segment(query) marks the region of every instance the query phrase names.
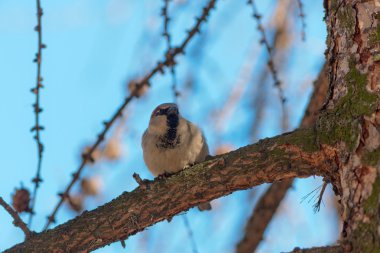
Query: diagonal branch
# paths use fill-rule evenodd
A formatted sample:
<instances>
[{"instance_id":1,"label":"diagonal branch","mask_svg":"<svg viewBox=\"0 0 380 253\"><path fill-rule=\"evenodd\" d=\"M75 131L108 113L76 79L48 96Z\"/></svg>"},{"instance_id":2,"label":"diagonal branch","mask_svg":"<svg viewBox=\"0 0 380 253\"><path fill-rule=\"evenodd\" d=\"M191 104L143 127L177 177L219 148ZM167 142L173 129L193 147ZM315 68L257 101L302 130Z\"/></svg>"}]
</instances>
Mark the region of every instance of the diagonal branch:
<instances>
[{"instance_id":1,"label":"diagonal branch","mask_svg":"<svg viewBox=\"0 0 380 253\"><path fill-rule=\"evenodd\" d=\"M223 155L218 156L173 175L167 178L146 182L130 193L126 192L110 202L89 212L85 212L80 216L53 229L38 234L26 242L17 245L5 252L32 252L44 249L49 252L87 252L104 246L121 239L125 239L134 234L156 223L170 218L199 204L230 194L235 191L247 189L262 184L298 177L302 178L314 175L327 176L332 174L332 168L335 168L335 152L327 150L321 151L315 142L316 132L312 129L302 129L272 138L262 140L255 144L247 146Z\"/></svg>"},{"instance_id":2,"label":"diagonal branch","mask_svg":"<svg viewBox=\"0 0 380 253\"><path fill-rule=\"evenodd\" d=\"M4 208L12 217L14 221L13 222L13 223L15 226L20 228L24 233L26 238L28 239L32 234L32 233L28 228L27 226L22 220L18 214L12 207L8 205L2 197L0 197L0 205L4 207Z\"/></svg>"},{"instance_id":3,"label":"diagonal branch","mask_svg":"<svg viewBox=\"0 0 380 253\"><path fill-rule=\"evenodd\" d=\"M270 186L264 194L259 200L255 207L251 216L247 222L245 230L244 236L238 244L236 248L236 253L248 253L255 252L255 250L262 240L265 231L268 225L274 216L281 202L285 196L288 190L293 184L293 179L289 179L280 182L274 183Z\"/></svg>"},{"instance_id":4,"label":"diagonal branch","mask_svg":"<svg viewBox=\"0 0 380 253\"><path fill-rule=\"evenodd\" d=\"M82 161L75 173L72 174L72 179L63 193L59 194L60 198L53 211L48 217L48 220L44 228L44 230L48 229L51 223L55 222L55 217L60 207L61 207L65 200L69 198L69 194L73 186L80 177L83 170L88 163L94 162L93 154L100 144L105 138L105 136L111 127L118 118L122 116L122 112L133 99L139 97L140 90L150 85L150 79L158 73L163 73L165 68L175 64L175 57L180 54L184 54L185 49L188 44L195 35L200 32L200 27L202 23L206 22L211 10L215 8L216 0L209 0L207 6L203 8L202 15L198 18L196 18L196 23L192 29L188 31L188 34L180 46L173 49L165 55L165 60L162 62L158 62L156 66L139 82L135 86L135 88L116 111L109 121L104 122L104 128L98 136L94 144L90 147L89 151L82 155Z\"/></svg>"},{"instance_id":5,"label":"diagonal branch","mask_svg":"<svg viewBox=\"0 0 380 253\"><path fill-rule=\"evenodd\" d=\"M260 199L255 207L251 216L246 225L244 236L238 244L236 248L236 253L247 253L254 252L257 247L263 238L263 235L268 225L272 219L286 193L293 183L293 179L292 179L272 184ZM325 63L317 79L314 83L314 90L307 108L303 119L301 123L301 127L312 127L315 123L318 117L319 111L325 100L328 88L328 65Z\"/></svg>"}]
</instances>

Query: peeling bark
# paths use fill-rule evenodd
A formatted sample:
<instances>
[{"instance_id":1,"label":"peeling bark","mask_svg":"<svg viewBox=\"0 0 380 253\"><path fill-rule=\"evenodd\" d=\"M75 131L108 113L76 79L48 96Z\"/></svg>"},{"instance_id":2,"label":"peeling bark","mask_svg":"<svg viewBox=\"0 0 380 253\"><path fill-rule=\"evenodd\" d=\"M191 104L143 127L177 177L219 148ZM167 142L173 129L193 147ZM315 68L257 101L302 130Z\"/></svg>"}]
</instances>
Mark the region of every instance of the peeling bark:
<instances>
[{"instance_id":1,"label":"peeling bark","mask_svg":"<svg viewBox=\"0 0 380 253\"><path fill-rule=\"evenodd\" d=\"M47 252L87 252L128 237L160 221L171 218L175 215L201 203L226 195L238 190L248 189L259 184L299 177L307 177L313 175L327 176L335 165L335 152L324 152L319 150L315 143L315 131L308 129L303 129L261 141L257 143L214 158L173 175L164 179L157 179L151 182L147 182L130 193L124 193L112 201L92 211L86 212L74 219L45 232L38 234L4 252L41 252L41 248Z\"/></svg>"}]
</instances>

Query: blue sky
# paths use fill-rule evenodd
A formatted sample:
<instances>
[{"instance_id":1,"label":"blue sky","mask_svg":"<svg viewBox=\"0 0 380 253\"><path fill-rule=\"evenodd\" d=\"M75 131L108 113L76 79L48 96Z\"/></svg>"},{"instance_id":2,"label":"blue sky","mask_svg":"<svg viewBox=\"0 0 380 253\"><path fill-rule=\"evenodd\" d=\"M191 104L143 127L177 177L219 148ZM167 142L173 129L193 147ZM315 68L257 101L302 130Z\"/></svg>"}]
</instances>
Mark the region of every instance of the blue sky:
<instances>
[{"instance_id":1,"label":"blue sky","mask_svg":"<svg viewBox=\"0 0 380 253\"><path fill-rule=\"evenodd\" d=\"M63 190L80 161L80 153L83 147L94 142L104 120L109 119L128 93L126 85L130 79L140 77L162 58L166 46L162 34L161 1L101 0L42 1L43 11L43 41L48 47L43 52L42 73L45 86L41 93L41 104L44 109L41 120L46 129L41 136L45 147L42 176L44 181L39 191L33 229L39 231L58 200L56 193ZM242 1L219 1L208 22L202 26L202 34L191 41L186 55L178 57L177 77L179 90L184 94L177 100L183 115L200 126L206 133L212 153L221 142L236 148L250 143L249 131L254 111L249 105L256 87L259 70L265 65L267 55L258 42L259 36L251 9ZM32 190L30 180L34 176L37 159L36 150L30 129L34 123L32 108L34 97L29 90L35 85L36 65L32 62L37 46L35 5L33 1L0 1L0 68L1 72L0 113L2 121L0 125L2 177L0 187L0 195L9 201L12 191L22 183ZM91 209L110 200L126 190L131 191L137 186L131 176L135 171L145 178L152 178L143 163L140 138L147 125L151 111L156 105L173 100L170 74L152 78L152 87L145 96L131 103L126 112L127 118L122 128L122 157L117 161L100 163L85 169L84 176L100 176L103 187L100 195L86 200L86 208ZM320 185L320 179L299 179L280 207L282 214L275 217L265 236L265 242L259 247L259 252L274 252L290 250L295 246L306 247L334 243L338 234L336 214L326 194L326 206L317 214L313 213L312 204L300 203L302 197ZM298 126L312 89L312 81L317 75L322 64L326 33L323 21L323 11L321 2L304 1L307 27L307 40L302 43L299 29L290 35L292 42L291 56L278 76L284 81L291 130ZM199 252L232 252L242 233L244 225L259 195L266 189L264 185L254 190L238 192L215 201L213 212L200 213L195 209L188 212L187 216L193 229ZM127 252L193 252L181 215L169 223L163 222L127 240ZM249 52L254 54L250 81L222 131L216 133L213 114L221 108L231 92ZM198 16L206 1L174 1L169 11L173 13L170 25L174 44L180 43L186 35L185 31L194 24L193 16ZM268 100L264 122L260 128L259 138L269 137L281 133L278 97L272 83L267 82ZM10 216L1 209L0 214L0 228L3 235L0 241L0 251L23 240L22 232L12 226ZM275 5L275 0L257 3L266 25ZM59 224L76 215L65 206L58 214ZM118 252L121 247L119 242L96 251L99 252ZM301 27L300 20L295 17L294 26ZM191 89L185 85L193 79Z\"/></svg>"}]
</instances>

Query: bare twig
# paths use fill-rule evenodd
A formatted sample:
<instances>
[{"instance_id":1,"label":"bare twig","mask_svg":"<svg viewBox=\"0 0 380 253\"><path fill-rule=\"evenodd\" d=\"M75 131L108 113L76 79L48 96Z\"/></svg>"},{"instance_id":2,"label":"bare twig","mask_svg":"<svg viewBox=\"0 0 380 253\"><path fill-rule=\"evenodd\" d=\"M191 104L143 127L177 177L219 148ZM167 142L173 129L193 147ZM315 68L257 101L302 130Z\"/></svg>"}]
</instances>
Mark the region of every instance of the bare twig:
<instances>
[{"instance_id":1,"label":"bare twig","mask_svg":"<svg viewBox=\"0 0 380 253\"><path fill-rule=\"evenodd\" d=\"M99 145L104 139L106 134L110 128L117 119L122 116L122 112L127 105L135 98L138 97L139 91L141 89L145 86L150 86L150 79L158 73L163 73L165 68L175 64L174 58L179 54L184 54L186 47L190 41L196 34L200 32L200 27L203 22L206 22L210 12L214 7L215 9L216 0L210 0L207 5L203 10L202 15L198 18L196 18L196 23L193 28L189 31L187 36L179 46L173 49L165 55L165 60L162 62L158 62L154 68L141 80L136 84L135 88L132 92L124 101L121 105L116 111L109 121L104 122L104 128L98 136L97 140L95 142L91 147L88 152L82 155L82 161L76 172L72 174L72 179L67 187L64 192L59 194L60 198L51 215L48 216L48 220L44 228L45 231L49 227L51 223L55 221L55 217L60 207L63 203L69 194L71 189L75 183L79 178L86 164L94 161L92 155Z\"/></svg>"},{"instance_id":2,"label":"bare twig","mask_svg":"<svg viewBox=\"0 0 380 253\"><path fill-rule=\"evenodd\" d=\"M320 210L321 202L322 204L323 195L327 186L327 182L324 182L322 186L322 188L320 192L318 200L315 204L314 207L314 212L319 212Z\"/></svg>"},{"instance_id":3,"label":"bare twig","mask_svg":"<svg viewBox=\"0 0 380 253\"><path fill-rule=\"evenodd\" d=\"M290 46L292 39L289 32L289 18L288 11L293 8L293 4L292 0L283 0L277 2L277 6L272 15L270 25L274 27L273 36L273 46L272 51L275 64L280 63L277 68L282 69L287 65L285 63L289 54L289 50L287 50ZM255 112L251 132L252 140L256 141L258 138L259 127L264 119L264 111L267 100L267 85L270 75L270 69L263 67L257 76L258 76L253 94L254 100L253 98L252 108ZM282 128L282 131L286 131L288 124L288 112L282 118L281 124Z\"/></svg>"},{"instance_id":4,"label":"bare twig","mask_svg":"<svg viewBox=\"0 0 380 253\"><path fill-rule=\"evenodd\" d=\"M38 158L36 176L31 180L34 184L34 188L33 193L31 200L29 220L27 225L31 226L32 221L34 213L34 208L36 201L37 193L40 183L42 182L41 173L42 162L43 146L40 135L40 131L44 130L44 127L40 125L40 120L39 116L43 109L40 106L40 89L43 88L42 82L43 80L41 73L42 53L42 49L46 48L46 45L42 43L42 25L41 18L43 14L43 11L41 7L40 0L36 0L37 10L37 26L35 26L35 30L38 34L38 47L35 60L34 61L37 65L37 71L36 86L30 90L35 94L36 98L35 102L33 105L35 116L35 124L31 130L33 132L35 131L34 139L36 140L38 154Z\"/></svg>"},{"instance_id":5,"label":"bare twig","mask_svg":"<svg viewBox=\"0 0 380 253\"><path fill-rule=\"evenodd\" d=\"M182 216L183 218L184 224L187 230L188 235L191 241L192 251L194 253L198 253L198 248L195 240L194 235L192 230L188 219L186 215L186 213Z\"/></svg>"},{"instance_id":6,"label":"bare twig","mask_svg":"<svg viewBox=\"0 0 380 253\"><path fill-rule=\"evenodd\" d=\"M260 43L263 44L267 51L269 56L268 63L268 67L272 75L274 82L275 87L278 89L279 95L282 111L282 116L283 118L287 118L286 104L286 99L284 94L284 90L281 82L278 77L277 70L275 67L274 63L273 50L269 43L269 42L266 36L264 28L261 21L261 17L253 0L248 0L248 5L251 5L253 10L253 16L255 19L257 23L257 28L261 35L261 38ZM285 125L281 128L286 129L289 127ZM284 123L287 121L283 120L281 121Z\"/></svg>"},{"instance_id":7,"label":"bare twig","mask_svg":"<svg viewBox=\"0 0 380 253\"><path fill-rule=\"evenodd\" d=\"M302 40L305 41L306 39L306 28L305 13L304 13L302 0L297 0L297 2L299 10L299 16L302 24L301 33Z\"/></svg>"},{"instance_id":8,"label":"bare twig","mask_svg":"<svg viewBox=\"0 0 380 253\"><path fill-rule=\"evenodd\" d=\"M27 226L22 220L18 214L12 207L7 204L5 200L1 197L0 198L0 205L3 206L6 211L11 215L13 219L13 223L15 226L20 228L24 233L26 238L28 239L32 234L32 233L28 228Z\"/></svg>"},{"instance_id":9,"label":"bare twig","mask_svg":"<svg viewBox=\"0 0 380 253\"><path fill-rule=\"evenodd\" d=\"M164 21L164 28L163 35L166 39L167 47L167 53L170 53L172 49L171 36L170 32L169 31L169 24L170 18L168 12L169 6L169 2L172 0L162 0L164 1L164 5L162 9L162 14ZM177 89L177 85L175 67L176 63L170 66L171 77L172 79L172 89L174 100L176 101L178 96L180 95L179 91Z\"/></svg>"}]
</instances>

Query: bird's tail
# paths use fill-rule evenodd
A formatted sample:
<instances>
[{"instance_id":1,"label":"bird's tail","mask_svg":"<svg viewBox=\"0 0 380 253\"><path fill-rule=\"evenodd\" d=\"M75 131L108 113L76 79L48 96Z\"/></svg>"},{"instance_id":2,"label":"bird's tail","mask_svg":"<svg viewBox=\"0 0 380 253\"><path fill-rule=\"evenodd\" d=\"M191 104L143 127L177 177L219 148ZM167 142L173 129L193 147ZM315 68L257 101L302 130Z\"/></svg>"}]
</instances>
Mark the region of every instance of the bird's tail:
<instances>
[{"instance_id":1,"label":"bird's tail","mask_svg":"<svg viewBox=\"0 0 380 253\"><path fill-rule=\"evenodd\" d=\"M203 203L198 205L198 209L201 211L207 211L212 209L212 207L210 203L211 202L205 202L207 203Z\"/></svg>"}]
</instances>

